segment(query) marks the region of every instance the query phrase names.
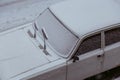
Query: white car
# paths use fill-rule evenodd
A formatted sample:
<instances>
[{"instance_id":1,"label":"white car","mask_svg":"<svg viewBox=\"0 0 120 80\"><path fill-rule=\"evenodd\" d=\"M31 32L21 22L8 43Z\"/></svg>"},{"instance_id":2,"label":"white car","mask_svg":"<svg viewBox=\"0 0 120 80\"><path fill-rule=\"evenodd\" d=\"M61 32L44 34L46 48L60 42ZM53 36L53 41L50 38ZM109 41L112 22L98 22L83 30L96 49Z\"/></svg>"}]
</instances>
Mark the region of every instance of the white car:
<instances>
[{"instance_id":1,"label":"white car","mask_svg":"<svg viewBox=\"0 0 120 80\"><path fill-rule=\"evenodd\" d=\"M89 77L100 73L116 67L120 65L120 4L115 0L68 0L52 5L41 14L40 14L38 18L33 21L33 22L26 24L20 26L0 33L0 80L82 80Z\"/></svg>"}]
</instances>

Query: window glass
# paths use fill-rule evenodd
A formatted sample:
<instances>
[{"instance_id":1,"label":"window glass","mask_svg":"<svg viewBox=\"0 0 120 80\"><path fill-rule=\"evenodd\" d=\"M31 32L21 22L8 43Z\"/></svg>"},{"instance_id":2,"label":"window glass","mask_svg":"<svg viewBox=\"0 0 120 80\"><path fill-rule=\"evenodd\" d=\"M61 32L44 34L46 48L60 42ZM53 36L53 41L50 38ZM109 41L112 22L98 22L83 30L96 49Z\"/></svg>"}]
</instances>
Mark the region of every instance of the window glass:
<instances>
[{"instance_id":1,"label":"window glass","mask_svg":"<svg viewBox=\"0 0 120 80\"><path fill-rule=\"evenodd\" d=\"M95 49L101 48L101 36L102 35L98 34L87 38L84 40L83 41L80 45L80 46L77 52L77 55L80 55L90 51L97 50Z\"/></svg>"},{"instance_id":2,"label":"window glass","mask_svg":"<svg viewBox=\"0 0 120 80\"><path fill-rule=\"evenodd\" d=\"M113 44L120 41L120 27L117 28L113 29L112 29L105 32L105 44L106 46L109 45Z\"/></svg>"},{"instance_id":3,"label":"window glass","mask_svg":"<svg viewBox=\"0 0 120 80\"><path fill-rule=\"evenodd\" d=\"M41 16L40 15L36 21L36 23L39 29L40 34L41 33L41 29L44 28L48 37L47 44L48 42L51 46L51 47L55 49L58 53L59 54L65 57L69 56L71 52L76 44L78 40L78 38L66 28L55 18L49 10L46 10Z\"/></svg>"}]
</instances>

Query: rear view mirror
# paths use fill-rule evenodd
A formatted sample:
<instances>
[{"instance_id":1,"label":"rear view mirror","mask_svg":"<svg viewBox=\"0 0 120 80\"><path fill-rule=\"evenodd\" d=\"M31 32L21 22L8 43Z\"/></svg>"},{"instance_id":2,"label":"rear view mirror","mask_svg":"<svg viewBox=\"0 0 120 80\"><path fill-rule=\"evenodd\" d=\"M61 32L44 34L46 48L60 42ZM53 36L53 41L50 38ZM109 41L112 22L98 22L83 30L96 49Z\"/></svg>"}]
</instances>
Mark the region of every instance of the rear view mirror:
<instances>
[{"instance_id":1,"label":"rear view mirror","mask_svg":"<svg viewBox=\"0 0 120 80\"><path fill-rule=\"evenodd\" d=\"M74 56L73 58L73 62L75 62L79 60L79 57L78 56Z\"/></svg>"}]
</instances>

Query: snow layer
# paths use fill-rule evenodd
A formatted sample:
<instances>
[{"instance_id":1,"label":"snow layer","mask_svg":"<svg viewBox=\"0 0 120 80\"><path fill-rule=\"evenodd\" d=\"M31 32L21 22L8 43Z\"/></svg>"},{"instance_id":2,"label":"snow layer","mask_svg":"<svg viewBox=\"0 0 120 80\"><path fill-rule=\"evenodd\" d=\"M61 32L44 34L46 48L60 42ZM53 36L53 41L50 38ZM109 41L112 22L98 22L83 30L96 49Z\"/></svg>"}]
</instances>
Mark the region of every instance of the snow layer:
<instances>
[{"instance_id":1,"label":"snow layer","mask_svg":"<svg viewBox=\"0 0 120 80\"><path fill-rule=\"evenodd\" d=\"M18 27L18 26L29 22L33 20L43 11L49 6L52 4L57 3L55 2L63 1L61 0L0 0L0 32L14 27Z\"/></svg>"},{"instance_id":2,"label":"snow layer","mask_svg":"<svg viewBox=\"0 0 120 80\"><path fill-rule=\"evenodd\" d=\"M65 24L68 28L74 32L79 36L83 35L89 32L93 31L97 29L103 28L103 27L118 23L120 23L120 6L119 1L113 0L68 0L57 4L50 7L51 10L59 20Z\"/></svg>"}]
</instances>

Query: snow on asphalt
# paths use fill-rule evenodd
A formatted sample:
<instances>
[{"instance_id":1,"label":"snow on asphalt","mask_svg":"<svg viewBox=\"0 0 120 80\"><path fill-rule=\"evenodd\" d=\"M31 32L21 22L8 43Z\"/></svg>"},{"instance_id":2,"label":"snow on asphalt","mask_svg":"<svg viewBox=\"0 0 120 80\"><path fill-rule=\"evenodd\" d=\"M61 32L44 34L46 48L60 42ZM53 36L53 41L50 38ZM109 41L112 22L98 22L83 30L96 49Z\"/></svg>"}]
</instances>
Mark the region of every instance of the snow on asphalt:
<instances>
[{"instance_id":1,"label":"snow on asphalt","mask_svg":"<svg viewBox=\"0 0 120 80\"><path fill-rule=\"evenodd\" d=\"M11 28L16 27L22 24L29 22L33 20L43 11L50 5L56 3L60 1L63 1L61 0L0 0L0 31L4 31Z\"/></svg>"}]
</instances>

